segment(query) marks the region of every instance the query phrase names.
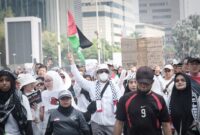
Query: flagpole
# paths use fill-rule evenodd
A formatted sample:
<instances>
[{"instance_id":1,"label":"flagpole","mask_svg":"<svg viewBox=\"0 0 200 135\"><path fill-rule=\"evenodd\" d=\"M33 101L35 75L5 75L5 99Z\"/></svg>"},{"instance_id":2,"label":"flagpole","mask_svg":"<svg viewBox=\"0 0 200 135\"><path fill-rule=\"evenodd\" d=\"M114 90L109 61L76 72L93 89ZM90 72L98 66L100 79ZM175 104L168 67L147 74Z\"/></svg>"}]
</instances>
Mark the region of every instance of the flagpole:
<instances>
[{"instance_id":1,"label":"flagpole","mask_svg":"<svg viewBox=\"0 0 200 135\"><path fill-rule=\"evenodd\" d=\"M57 23L57 38L58 52L58 63L59 67L63 66L61 64L61 53L60 40L61 42L60 37L60 24L59 11L59 0L56 0L56 4L57 16L56 15Z\"/></svg>"},{"instance_id":2,"label":"flagpole","mask_svg":"<svg viewBox=\"0 0 200 135\"><path fill-rule=\"evenodd\" d=\"M97 1L99 0L96 0L96 18L97 32L96 31L97 38L97 42L98 56L98 62L100 65L101 61L101 52L100 48L99 35L99 16L98 12L99 12L98 6L98 2Z\"/></svg>"}]
</instances>

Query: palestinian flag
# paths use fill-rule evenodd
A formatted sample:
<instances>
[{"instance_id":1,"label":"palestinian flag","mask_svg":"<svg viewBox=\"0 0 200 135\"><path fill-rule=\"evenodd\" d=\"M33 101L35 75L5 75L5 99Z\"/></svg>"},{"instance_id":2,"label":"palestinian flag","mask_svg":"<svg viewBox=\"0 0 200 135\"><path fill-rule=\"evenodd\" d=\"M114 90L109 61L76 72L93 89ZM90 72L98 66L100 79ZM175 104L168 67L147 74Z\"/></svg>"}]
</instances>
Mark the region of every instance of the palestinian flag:
<instances>
[{"instance_id":1,"label":"palestinian flag","mask_svg":"<svg viewBox=\"0 0 200 135\"><path fill-rule=\"evenodd\" d=\"M76 52L78 52L80 46L83 49L92 46L92 44L83 34L80 30L75 23L74 17L73 16L69 10L68 12L68 29L67 33L68 37L69 40L72 45L73 50Z\"/></svg>"}]
</instances>

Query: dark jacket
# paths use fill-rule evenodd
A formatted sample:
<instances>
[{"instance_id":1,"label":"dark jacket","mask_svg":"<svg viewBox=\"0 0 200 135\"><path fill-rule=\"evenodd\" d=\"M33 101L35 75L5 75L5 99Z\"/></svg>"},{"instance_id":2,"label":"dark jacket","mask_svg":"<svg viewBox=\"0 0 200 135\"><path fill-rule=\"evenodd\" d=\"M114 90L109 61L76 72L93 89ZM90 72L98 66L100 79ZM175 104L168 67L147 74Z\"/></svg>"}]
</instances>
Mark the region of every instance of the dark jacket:
<instances>
[{"instance_id":1,"label":"dark jacket","mask_svg":"<svg viewBox=\"0 0 200 135\"><path fill-rule=\"evenodd\" d=\"M82 135L89 135L89 128L82 114L82 113L77 110L76 110L72 107L71 107L66 110L59 106L59 108L51 111L47 127L45 134L46 135Z\"/></svg>"}]
</instances>

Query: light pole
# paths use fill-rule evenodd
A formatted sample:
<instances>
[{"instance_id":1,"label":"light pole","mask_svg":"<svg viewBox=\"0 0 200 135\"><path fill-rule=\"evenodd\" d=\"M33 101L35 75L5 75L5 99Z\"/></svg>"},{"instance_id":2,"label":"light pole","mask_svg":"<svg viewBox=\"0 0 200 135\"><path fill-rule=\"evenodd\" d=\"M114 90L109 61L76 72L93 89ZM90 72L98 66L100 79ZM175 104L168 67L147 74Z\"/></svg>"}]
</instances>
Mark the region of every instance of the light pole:
<instances>
[{"instance_id":1,"label":"light pole","mask_svg":"<svg viewBox=\"0 0 200 135\"><path fill-rule=\"evenodd\" d=\"M15 67L15 59L16 53L11 54L13 55L13 63Z\"/></svg>"},{"instance_id":2,"label":"light pole","mask_svg":"<svg viewBox=\"0 0 200 135\"><path fill-rule=\"evenodd\" d=\"M55 13L57 13L56 17L57 21L57 39L58 53L58 63L59 67L63 66L61 64L61 50L60 41L61 43L60 34L60 24L59 11L59 0L56 0L56 8L57 12Z\"/></svg>"},{"instance_id":3,"label":"light pole","mask_svg":"<svg viewBox=\"0 0 200 135\"><path fill-rule=\"evenodd\" d=\"M101 61L101 52L100 47L101 49L99 39L99 16L98 12L99 12L98 6L98 2L97 1L99 0L94 1L97 3L95 3L96 5L96 19L97 31L96 29L95 33L97 36L97 41L98 55L98 62L100 65Z\"/></svg>"},{"instance_id":4,"label":"light pole","mask_svg":"<svg viewBox=\"0 0 200 135\"><path fill-rule=\"evenodd\" d=\"M0 68L1 66L1 55L2 53L0 51Z\"/></svg>"}]
</instances>

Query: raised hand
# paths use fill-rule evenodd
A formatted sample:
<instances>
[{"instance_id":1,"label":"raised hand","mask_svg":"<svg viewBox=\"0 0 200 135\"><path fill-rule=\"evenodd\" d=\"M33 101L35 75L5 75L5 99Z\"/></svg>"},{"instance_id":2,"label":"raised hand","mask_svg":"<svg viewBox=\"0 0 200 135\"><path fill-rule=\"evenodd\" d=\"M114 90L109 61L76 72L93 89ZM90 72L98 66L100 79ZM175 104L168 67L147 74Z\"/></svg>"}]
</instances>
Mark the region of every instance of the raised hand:
<instances>
[{"instance_id":1,"label":"raised hand","mask_svg":"<svg viewBox=\"0 0 200 135\"><path fill-rule=\"evenodd\" d=\"M68 58L69 62L71 65L74 64L74 58L72 54L70 53L67 54L67 60Z\"/></svg>"}]
</instances>

